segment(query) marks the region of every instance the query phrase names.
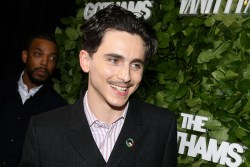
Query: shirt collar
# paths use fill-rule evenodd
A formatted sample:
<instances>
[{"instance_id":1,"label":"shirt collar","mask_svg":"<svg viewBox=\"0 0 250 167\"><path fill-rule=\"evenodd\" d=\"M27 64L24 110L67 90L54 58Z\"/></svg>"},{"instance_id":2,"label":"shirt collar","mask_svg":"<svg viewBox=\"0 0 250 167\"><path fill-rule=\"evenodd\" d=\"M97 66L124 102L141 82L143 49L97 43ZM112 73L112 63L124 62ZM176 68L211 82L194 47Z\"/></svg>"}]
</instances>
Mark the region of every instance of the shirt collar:
<instances>
[{"instance_id":1,"label":"shirt collar","mask_svg":"<svg viewBox=\"0 0 250 167\"><path fill-rule=\"evenodd\" d=\"M28 91L28 89L27 85L24 84L22 76L23 76L24 72L25 71L23 71L20 76L19 80L18 81L18 88L27 93L28 95L29 93L32 97L43 85L40 85L29 90L31 91Z\"/></svg>"},{"instance_id":2,"label":"shirt collar","mask_svg":"<svg viewBox=\"0 0 250 167\"><path fill-rule=\"evenodd\" d=\"M91 111L88 104L87 94L87 90L84 96L83 103L84 107L84 111L88 122L89 126L91 126L97 121L102 122L100 121L99 121ZM127 104L120 118L119 118L115 121L113 122L116 122L121 119L125 119L128 109L129 103L127 103Z\"/></svg>"}]
</instances>

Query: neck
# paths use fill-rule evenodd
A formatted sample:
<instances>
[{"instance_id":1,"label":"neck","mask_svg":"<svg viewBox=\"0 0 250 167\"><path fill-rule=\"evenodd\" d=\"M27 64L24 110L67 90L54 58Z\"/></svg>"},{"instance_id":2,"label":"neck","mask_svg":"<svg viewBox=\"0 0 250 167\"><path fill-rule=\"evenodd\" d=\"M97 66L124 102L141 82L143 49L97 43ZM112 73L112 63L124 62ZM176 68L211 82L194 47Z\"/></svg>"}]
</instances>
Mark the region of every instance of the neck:
<instances>
[{"instance_id":1,"label":"neck","mask_svg":"<svg viewBox=\"0 0 250 167\"><path fill-rule=\"evenodd\" d=\"M27 86L28 90L28 91L33 88L38 86L40 85L37 85L30 81L29 77L26 71L27 70L25 70L22 77L23 83Z\"/></svg>"},{"instance_id":2,"label":"neck","mask_svg":"<svg viewBox=\"0 0 250 167\"><path fill-rule=\"evenodd\" d=\"M113 107L104 102L103 101L91 98L91 95L87 94L87 99L89 107L91 111L95 116L98 120L106 123L110 125L122 116L126 105L124 107L118 108Z\"/></svg>"}]
</instances>

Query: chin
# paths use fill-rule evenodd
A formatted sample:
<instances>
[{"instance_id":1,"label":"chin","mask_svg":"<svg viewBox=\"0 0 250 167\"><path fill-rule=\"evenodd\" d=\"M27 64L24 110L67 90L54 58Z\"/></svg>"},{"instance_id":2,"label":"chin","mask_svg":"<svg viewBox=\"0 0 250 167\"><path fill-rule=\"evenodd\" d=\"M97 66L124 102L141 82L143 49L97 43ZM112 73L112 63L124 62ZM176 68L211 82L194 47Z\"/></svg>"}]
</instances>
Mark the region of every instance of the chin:
<instances>
[{"instance_id":1,"label":"chin","mask_svg":"<svg viewBox=\"0 0 250 167\"><path fill-rule=\"evenodd\" d=\"M127 102L127 100L118 101L116 100L117 101L113 101L109 104L113 107L112 108L119 110L122 109L126 106Z\"/></svg>"},{"instance_id":2,"label":"chin","mask_svg":"<svg viewBox=\"0 0 250 167\"><path fill-rule=\"evenodd\" d=\"M35 78L31 81L37 85L41 85L45 83L46 83L47 80L46 79L42 79L38 78L40 79Z\"/></svg>"}]
</instances>

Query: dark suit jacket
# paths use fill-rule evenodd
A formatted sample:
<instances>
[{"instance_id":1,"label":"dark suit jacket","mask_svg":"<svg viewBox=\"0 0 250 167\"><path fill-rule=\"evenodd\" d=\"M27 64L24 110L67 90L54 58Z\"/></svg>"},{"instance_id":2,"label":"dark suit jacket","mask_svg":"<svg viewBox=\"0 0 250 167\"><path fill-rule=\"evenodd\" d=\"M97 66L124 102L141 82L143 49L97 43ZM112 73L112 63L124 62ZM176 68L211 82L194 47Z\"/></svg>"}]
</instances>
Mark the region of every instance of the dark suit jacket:
<instances>
[{"instance_id":1,"label":"dark suit jacket","mask_svg":"<svg viewBox=\"0 0 250 167\"><path fill-rule=\"evenodd\" d=\"M20 75L11 78L6 80L0 83L0 167L4 166L9 167L17 167L21 157L22 148L24 140L25 135L29 121L32 116L45 112L59 107L67 105L66 101L53 90L49 85L45 85L36 92L36 94L25 101L23 105L21 97L18 91L18 82Z\"/></svg>"},{"instance_id":2,"label":"dark suit jacket","mask_svg":"<svg viewBox=\"0 0 250 167\"><path fill-rule=\"evenodd\" d=\"M23 151L23 156L21 162L20 167L101 167L177 167L177 125L175 115L167 110L136 100L130 100L128 111L124 124L107 163L106 163L98 149L93 138L86 118L84 112L83 101L82 98L75 104L33 117L30 122ZM125 141L129 138L133 139L134 143L134 147L128 147Z\"/></svg>"}]
</instances>

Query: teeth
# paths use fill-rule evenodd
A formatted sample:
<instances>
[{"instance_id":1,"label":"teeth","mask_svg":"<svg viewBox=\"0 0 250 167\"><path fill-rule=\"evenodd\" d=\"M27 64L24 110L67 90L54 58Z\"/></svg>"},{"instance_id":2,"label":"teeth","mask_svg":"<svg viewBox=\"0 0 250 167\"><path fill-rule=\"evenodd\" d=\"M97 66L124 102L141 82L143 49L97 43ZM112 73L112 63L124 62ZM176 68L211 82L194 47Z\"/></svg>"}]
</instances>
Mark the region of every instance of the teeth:
<instances>
[{"instance_id":1,"label":"teeth","mask_svg":"<svg viewBox=\"0 0 250 167\"><path fill-rule=\"evenodd\" d=\"M120 87L115 85L111 85L111 87L117 89L119 91L126 91L127 89L128 88Z\"/></svg>"}]
</instances>

